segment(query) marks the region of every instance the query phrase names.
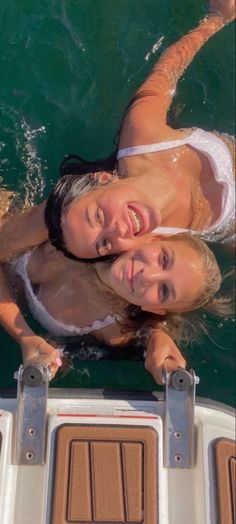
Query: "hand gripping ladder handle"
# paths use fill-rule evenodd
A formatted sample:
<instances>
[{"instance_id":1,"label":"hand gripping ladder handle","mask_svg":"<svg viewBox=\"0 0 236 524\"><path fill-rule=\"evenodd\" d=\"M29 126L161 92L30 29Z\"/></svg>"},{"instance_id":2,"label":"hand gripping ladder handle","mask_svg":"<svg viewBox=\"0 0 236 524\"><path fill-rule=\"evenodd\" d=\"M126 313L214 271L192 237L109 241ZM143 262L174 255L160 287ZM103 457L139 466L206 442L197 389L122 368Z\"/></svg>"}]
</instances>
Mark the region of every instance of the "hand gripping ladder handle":
<instances>
[{"instance_id":1,"label":"hand gripping ladder handle","mask_svg":"<svg viewBox=\"0 0 236 524\"><path fill-rule=\"evenodd\" d=\"M51 374L49 368L43 366L40 363L26 367L20 366L19 370L15 373L14 377L18 380L17 395L16 435L15 448L15 463L21 465L35 465L44 464L45 460L46 442L46 414L48 391L48 383L51 378Z\"/></svg>"},{"instance_id":2,"label":"hand gripping ladder handle","mask_svg":"<svg viewBox=\"0 0 236 524\"><path fill-rule=\"evenodd\" d=\"M196 386L199 382L199 378L195 374L193 370L189 372L184 369L180 368L171 374L166 372L164 379L166 385L165 404L164 429L164 466L172 468L191 468L194 464L194 448L195 442L194 425L195 392Z\"/></svg>"}]
</instances>

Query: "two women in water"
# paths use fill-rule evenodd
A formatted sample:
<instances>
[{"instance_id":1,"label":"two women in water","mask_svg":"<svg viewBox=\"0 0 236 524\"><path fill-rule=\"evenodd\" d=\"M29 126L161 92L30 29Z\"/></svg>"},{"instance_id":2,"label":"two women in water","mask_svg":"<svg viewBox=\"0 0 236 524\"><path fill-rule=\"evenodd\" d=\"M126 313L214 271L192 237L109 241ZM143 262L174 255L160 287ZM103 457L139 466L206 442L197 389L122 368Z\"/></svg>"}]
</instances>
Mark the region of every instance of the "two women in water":
<instances>
[{"instance_id":1,"label":"two women in water","mask_svg":"<svg viewBox=\"0 0 236 524\"><path fill-rule=\"evenodd\" d=\"M232 158L230 148L225 143L228 139L200 130L174 130L166 124L167 114L178 80L197 52L205 42L234 17L234 4L230 1L222 2L214 0L211 4L210 14L196 28L167 50L158 61L151 74L138 91L122 120L117 158L109 170L105 169L109 162L88 165L95 176L88 174L81 178L78 174L81 166L75 163L63 166L68 175L60 180L48 201L46 212L46 220L49 231L49 237L54 245L65 253L78 258L93 258L120 252L137 246L142 236L151 232L171 232L185 229L204 234L206 238L214 233L220 238L230 235L234 211L234 186ZM10 221L5 222L1 232L1 254L3 259L46 240L47 234L43 217L45 203ZM166 336L158 320L156 326L158 333L155 339ZM115 176L111 171L116 168ZM168 344L172 347L168 336Z\"/></svg>"}]
</instances>

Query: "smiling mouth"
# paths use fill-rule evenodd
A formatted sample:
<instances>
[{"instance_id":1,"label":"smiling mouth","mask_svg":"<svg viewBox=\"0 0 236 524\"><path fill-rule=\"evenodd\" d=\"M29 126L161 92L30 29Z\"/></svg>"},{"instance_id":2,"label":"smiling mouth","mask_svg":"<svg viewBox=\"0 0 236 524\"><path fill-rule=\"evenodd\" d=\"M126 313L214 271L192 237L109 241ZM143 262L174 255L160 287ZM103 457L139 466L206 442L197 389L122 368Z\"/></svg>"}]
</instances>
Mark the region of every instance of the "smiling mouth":
<instances>
[{"instance_id":1,"label":"smiling mouth","mask_svg":"<svg viewBox=\"0 0 236 524\"><path fill-rule=\"evenodd\" d=\"M143 228L142 220L139 213L135 210L133 208L129 208L128 211L129 216L131 223L134 236L135 236L141 233Z\"/></svg>"}]
</instances>

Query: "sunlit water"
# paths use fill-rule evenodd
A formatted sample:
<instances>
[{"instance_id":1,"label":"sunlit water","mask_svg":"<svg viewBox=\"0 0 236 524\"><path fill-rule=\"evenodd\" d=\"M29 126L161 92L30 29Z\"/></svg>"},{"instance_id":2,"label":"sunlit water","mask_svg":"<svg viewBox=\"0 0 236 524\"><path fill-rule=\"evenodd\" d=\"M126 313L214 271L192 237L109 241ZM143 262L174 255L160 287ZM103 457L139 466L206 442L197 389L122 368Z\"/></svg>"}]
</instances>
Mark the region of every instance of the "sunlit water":
<instances>
[{"instance_id":1,"label":"sunlit water","mask_svg":"<svg viewBox=\"0 0 236 524\"><path fill-rule=\"evenodd\" d=\"M78 153L89 159L106 156L112 151L122 113L134 92L164 49L205 15L205 2L188 1L188 9L185 0L112 0L42 1L24 0L18 3L1 0L0 7L1 80L0 85L0 186L19 192L22 202L35 203L45 197L58 176L58 165L66 153ZM234 134L234 82L233 27L227 27L207 44L181 80L170 114L172 126L180 127L197 126ZM90 342L74 342L69 349L72 355L69 365L54 382L55 387L100 387L120 389L154 389L156 385L144 370L140 350L131 353L128 361L122 353L114 361L114 353L105 348L99 348ZM234 322L230 319L223 322L208 318L209 335L204 338L201 345L185 350L189 363L201 377L198 394L233 404L235 392ZM16 344L1 329L0 336L1 355L0 388L14 387L13 373L20 363L20 351ZM232 255L217 248L224 269L233 263ZM40 327L29 317L32 326L40 333Z\"/></svg>"}]
</instances>

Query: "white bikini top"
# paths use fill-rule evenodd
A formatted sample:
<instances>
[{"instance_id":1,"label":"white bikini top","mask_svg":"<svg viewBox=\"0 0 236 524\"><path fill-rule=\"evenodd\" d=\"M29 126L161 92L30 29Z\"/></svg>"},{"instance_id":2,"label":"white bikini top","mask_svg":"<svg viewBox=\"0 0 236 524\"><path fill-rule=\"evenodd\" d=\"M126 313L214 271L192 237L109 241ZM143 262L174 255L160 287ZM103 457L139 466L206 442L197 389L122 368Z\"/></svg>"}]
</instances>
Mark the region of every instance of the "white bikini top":
<instances>
[{"instance_id":1,"label":"white bikini top","mask_svg":"<svg viewBox=\"0 0 236 524\"><path fill-rule=\"evenodd\" d=\"M81 328L73 325L67 325L53 318L47 311L43 304L38 299L33 290L32 285L27 272L27 268L28 262L33 251L31 250L16 258L11 261L11 265L14 273L20 275L24 283L25 288L25 292L29 307L35 319L47 330L51 333L58 336L72 336L79 335L81 336L89 334L95 331L111 325L122 318L118 315L109 315L103 320L97 320L93 322L91 326L86 326Z\"/></svg>"},{"instance_id":2,"label":"white bikini top","mask_svg":"<svg viewBox=\"0 0 236 524\"><path fill-rule=\"evenodd\" d=\"M216 181L223 185L222 198L221 213L218 219L203 232L205 237L209 233L225 233L227 228L231 223L234 216L235 208L235 182L233 172L233 164L231 155L229 149L220 138L209 132L197 128L188 136L177 140L152 144L129 147L119 150L117 157L119 159L129 156L158 152L186 145L188 145L206 155L211 165ZM157 227L152 233L173 234L189 231L194 234L199 234L199 232L182 228L166 227ZM211 239L209 235L209 240Z\"/></svg>"}]
</instances>

